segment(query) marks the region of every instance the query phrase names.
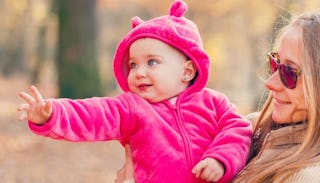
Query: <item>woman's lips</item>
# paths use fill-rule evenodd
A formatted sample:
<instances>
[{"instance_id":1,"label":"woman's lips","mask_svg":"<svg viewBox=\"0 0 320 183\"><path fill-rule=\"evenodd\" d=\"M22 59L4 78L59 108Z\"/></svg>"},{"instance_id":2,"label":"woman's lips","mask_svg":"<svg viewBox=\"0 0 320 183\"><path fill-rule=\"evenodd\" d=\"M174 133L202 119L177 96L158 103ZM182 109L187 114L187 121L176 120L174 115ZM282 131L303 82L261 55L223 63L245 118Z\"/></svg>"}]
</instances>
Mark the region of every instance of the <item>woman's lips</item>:
<instances>
[{"instance_id":1,"label":"woman's lips","mask_svg":"<svg viewBox=\"0 0 320 183\"><path fill-rule=\"evenodd\" d=\"M275 103L278 104L291 104L291 102L282 100L275 98L274 99Z\"/></svg>"}]
</instances>

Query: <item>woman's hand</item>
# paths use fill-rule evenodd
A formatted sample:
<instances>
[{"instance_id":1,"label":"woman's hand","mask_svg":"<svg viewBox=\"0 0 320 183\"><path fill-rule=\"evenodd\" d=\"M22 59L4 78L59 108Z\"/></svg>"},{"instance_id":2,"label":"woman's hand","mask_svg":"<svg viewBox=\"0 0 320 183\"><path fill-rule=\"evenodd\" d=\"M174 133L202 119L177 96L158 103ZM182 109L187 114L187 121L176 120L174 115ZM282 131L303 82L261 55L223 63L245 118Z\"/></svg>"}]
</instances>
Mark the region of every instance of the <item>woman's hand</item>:
<instances>
[{"instance_id":1,"label":"woman's hand","mask_svg":"<svg viewBox=\"0 0 320 183\"><path fill-rule=\"evenodd\" d=\"M50 119L52 112L52 106L50 102L48 101L44 101L43 97L35 86L30 86L31 95L25 92L20 92L19 95L26 103L22 104L18 107L18 111L22 113L20 115L18 119L22 121L26 120L30 121L35 124L40 125L41 125L45 123Z\"/></svg>"},{"instance_id":2,"label":"woman's hand","mask_svg":"<svg viewBox=\"0 0 320 183\"><path fill-rule=\"evenodd\" d=\"M129 144L126 144L125 147L125 163L121 169L117 171L117 176L114 182L115 183L135 183L134 172L134 167L132 159L132 152L131 148Z\"/></svg>"}]
</instances>

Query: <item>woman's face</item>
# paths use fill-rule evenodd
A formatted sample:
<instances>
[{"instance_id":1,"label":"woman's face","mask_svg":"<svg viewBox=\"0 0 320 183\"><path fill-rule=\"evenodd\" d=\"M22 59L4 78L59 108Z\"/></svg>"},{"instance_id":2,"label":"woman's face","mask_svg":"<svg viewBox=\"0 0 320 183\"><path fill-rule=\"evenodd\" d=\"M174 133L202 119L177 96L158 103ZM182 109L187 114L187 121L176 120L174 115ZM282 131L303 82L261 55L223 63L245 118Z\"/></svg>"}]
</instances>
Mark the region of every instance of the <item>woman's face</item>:
<instances>
[{"instance_id":1,"label":"woman's face","mask_svg":"<svg viewBox=\"0 0 320 183\"><path fill-rule=\"evenodd\" d=\"M295 88L291 89L285 87L280 78L279 69L274 73L266 80L265 85L272 93L274 105L274 110L272 114L273 120L278 123L287 123L300 121L306 119L306 111L307 107L302 86L302 80L301 75L298 75L297 83ZM301 30L295 27L292 27L285 32L281 40L278 52L280 63L291 67L292 68L300 70L302 62L302 43Z\"/></svg>"}]
</instances>

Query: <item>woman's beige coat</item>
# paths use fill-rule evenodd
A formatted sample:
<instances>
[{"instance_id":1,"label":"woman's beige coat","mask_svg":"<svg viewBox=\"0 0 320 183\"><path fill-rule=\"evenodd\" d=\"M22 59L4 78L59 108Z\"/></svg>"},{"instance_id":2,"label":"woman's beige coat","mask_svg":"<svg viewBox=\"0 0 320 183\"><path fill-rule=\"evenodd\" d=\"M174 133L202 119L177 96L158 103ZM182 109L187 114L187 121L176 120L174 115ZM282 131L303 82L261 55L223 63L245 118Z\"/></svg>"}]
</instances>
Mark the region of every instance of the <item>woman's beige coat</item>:
<instances>
[{"instance_id":1,"label":"woman's beige coat","mask_svg":"<svg viewBox=\"0 0 320 183\"><path fill-rule=\"evenodd\" d=\"M248 165L253 166L253 168L255 164L263 164L269 162L269 161L280 157L285 154L287 154L288 150L293 153L298 149L303 139L303 135L307 127L307 123L302 123L300 124L287 126L278 128L279 129L272 130L267 134L266 134L259 152L249 163ZM289 178L286 182L289 183L320 183L320 165L314 166L305 168L301 170L296 174ZM254 116L247 117L254 123ZM259 136L261 134L254 134ZM235 182L239 182L236 179Z\"/></svg>"}]
</instances>

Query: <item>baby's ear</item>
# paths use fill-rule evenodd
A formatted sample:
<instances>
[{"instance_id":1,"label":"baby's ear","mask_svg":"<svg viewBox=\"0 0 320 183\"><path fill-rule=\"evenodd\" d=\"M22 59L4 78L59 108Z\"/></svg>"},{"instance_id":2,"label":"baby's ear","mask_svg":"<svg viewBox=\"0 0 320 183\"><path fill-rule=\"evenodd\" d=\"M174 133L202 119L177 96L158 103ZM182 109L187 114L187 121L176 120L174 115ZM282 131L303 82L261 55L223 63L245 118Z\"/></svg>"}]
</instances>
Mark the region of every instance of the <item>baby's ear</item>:
<instances>
[{"instance_id":1,"label":"baby's ear","mask_svg":"<svg viewBox=\"0 0 320 183\"><path fill-rule=\"evenodd\" d=\"M189 82L194 79L195 75L196 75L197 69L193 61L191 60L187 60L185 63L184 69L183 82Z\"/></svg>"}]
</instances>

